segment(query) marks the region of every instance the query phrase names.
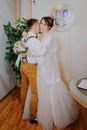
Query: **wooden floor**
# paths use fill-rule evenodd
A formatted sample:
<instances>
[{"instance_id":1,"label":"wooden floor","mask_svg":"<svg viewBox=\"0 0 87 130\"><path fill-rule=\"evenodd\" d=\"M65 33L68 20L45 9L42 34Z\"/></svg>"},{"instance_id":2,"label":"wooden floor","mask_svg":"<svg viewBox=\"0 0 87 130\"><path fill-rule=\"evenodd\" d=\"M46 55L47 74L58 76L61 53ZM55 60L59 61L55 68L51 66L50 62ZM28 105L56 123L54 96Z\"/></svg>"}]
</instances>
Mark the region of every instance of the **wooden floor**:
<instances>
[{"instance_id":1,"label":"wooden floor","mask_svg":"<svg viewBox=\"0 0 87 130\"><path fill-rule=\"evenodd\" d=\"M0 130L42 130L41 126L36 124L30 124L28 120L24 121L22 120L21 105L20 106L19 91L20 91L19 88L16 88L8 94L0 103ZM87 109L84 109L81 105L80 108L80 116L78 120L72 125L71 125L64 129L65 130L87 130ZM56 130L56 128L53 129Z\"/></svg>"}]
</instances>

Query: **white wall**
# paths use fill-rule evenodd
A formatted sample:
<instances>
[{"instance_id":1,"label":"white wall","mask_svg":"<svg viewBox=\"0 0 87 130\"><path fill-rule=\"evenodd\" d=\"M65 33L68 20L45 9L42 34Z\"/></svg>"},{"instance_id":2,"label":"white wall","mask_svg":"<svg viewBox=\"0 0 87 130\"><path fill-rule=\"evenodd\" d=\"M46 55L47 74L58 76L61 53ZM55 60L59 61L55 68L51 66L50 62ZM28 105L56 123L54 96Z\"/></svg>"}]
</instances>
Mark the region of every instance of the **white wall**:
<instances>
[{"instance_id":1,"label":"white wall","mask_svg":"<svg viewBox=\"0 0 87 130\"><path fill-rule=\"evenodd\" d=\"M32 5L32 17L39 18L39 19L44 16L50 15L50 11L54 6L59 4L62 3L66 3L73 12L74 14L74 23L72 27L72 28L67 31L63 32L56 32L56 36L58 37L58 46L60 51L59 52L60 61L60 65L62 76L62 77L65 81L68 84L71 79L74 78L82 76L87 76L87 12L86 14L87 10L86 4L87 6L87 0L66 0L36 0L36 3Z\"/></svg>"},{"instance_id":2,"label":"white wall","mask_svg":"<svg viewBox=\"0 0 87 130\"><path fill-rule=\"evenodd\" d=\"M3 30L3 25L8 23L9 20L12 24L14 22L15 18L15 0L3 0L1 1L0 2L0 99L2 99L15 85L14 76L13 78L13 73L10 66L6 64L6 62L4 60L5 53L6 49L5 51L7 37L6 36Z\"/></svg>"}]
</instances>

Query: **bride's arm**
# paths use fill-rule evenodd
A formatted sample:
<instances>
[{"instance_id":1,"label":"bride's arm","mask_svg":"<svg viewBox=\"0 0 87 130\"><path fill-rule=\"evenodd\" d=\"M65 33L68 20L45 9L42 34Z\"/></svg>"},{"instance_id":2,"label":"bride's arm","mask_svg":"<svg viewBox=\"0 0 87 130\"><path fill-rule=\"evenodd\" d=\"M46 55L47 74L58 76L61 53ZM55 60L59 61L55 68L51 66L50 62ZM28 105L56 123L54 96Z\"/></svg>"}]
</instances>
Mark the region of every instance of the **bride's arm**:
<instances>
[{"instance_id":1,"label":"bride's arm","mask_svg":"<svg viewBox=\"0 0 87 130\"><path fill-rule=\"evenodd\" d=\"M26 55L33 56L33 57L37 57L44 56L46 54L48 47L49 46L45 46L43 47L42 47L40 52L32 52L34 53L30 52L27 52Z\"/></svg>"},{"instance_id":2,"label":"bride's arm","mask_svg":"<svg viewBox=\"0 0 87 130\"><path fill-rule=\"evenodd\" d=\"M40 51L31 53L32 52L28 52L27 55L31 56L36 57L44 56L47 52L48 50L48 46L49 48L51 38L50 37L46 37L48 38L44 39L44 43L41 44L43 44L40 49Z\"/></svg>"}]
</instances>

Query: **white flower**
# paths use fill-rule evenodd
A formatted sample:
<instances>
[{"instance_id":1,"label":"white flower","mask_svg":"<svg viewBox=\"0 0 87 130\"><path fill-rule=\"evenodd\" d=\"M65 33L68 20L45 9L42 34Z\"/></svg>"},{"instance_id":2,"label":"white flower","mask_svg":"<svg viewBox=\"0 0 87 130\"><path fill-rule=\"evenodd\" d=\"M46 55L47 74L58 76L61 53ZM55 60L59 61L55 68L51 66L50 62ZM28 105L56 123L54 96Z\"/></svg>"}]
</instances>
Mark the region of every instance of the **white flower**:
<instances>
[{"instance_id":1,"label":"white flower","mask_svg":"<svg viewBox=\"0 0 87 130\"><path fill-rule=\"evenodd\" d=\"M17 41L14 45L13 49L15 53L19 54L25 52L27 52L28 48L26 46L25 48L25 43L22 41Z\"/></svg>"}]
</instances>

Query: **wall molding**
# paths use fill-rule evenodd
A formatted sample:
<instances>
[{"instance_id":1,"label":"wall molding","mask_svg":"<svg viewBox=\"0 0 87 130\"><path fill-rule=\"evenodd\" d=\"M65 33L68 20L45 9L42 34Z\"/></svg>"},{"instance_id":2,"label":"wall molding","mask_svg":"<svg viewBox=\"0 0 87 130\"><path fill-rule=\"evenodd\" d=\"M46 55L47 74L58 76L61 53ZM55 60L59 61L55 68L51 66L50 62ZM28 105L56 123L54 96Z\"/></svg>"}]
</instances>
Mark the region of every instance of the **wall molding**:
<instances>
[{"instance_id":1,"label":"wall molding","mask_svg":"<svg viewBox=\"0 0 87 130\"><path fill-rule=\"evenodd\" d=\"M27 16L28 20L30 18L32 18L32 0L27 0Z\"/></svg>"},{"instance_id":2,"label":"wall molding","mask_svg":"<svg viewBox=\"0 0 87 130\"><path fill-rule=\"evenodd\" d=\"M26 6L27 10L27 19L32 18L32 0L27 0L27 8ZM20 13L21 8L20 10L21 6L20 8L21 2L20 4L21 0L16 0L15 15L16 20L17 19L20 17L21 11Z\"/></svg>"},{"instance_id":3,"label":"wall molding","mask_svg":"<svg viewBox=\"0 0 87 130\"><path fill-rule=\"evenodd\" d=\"M16 4L15 7L16 5L15 10L15 17L17 20L20 16L20 0L16 0Z\"/></svg>"}]
</instances>

